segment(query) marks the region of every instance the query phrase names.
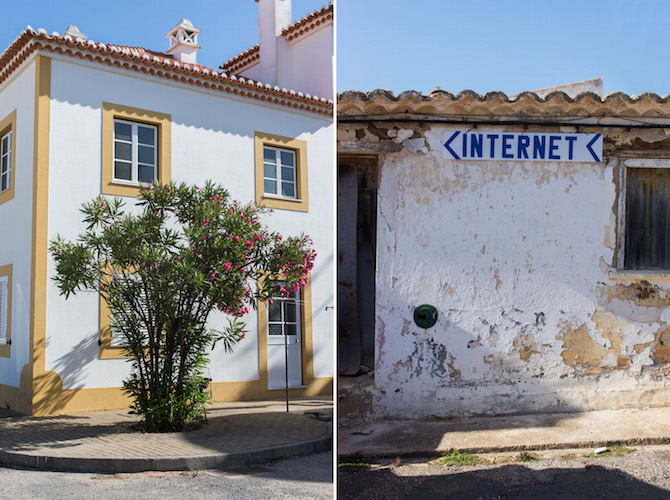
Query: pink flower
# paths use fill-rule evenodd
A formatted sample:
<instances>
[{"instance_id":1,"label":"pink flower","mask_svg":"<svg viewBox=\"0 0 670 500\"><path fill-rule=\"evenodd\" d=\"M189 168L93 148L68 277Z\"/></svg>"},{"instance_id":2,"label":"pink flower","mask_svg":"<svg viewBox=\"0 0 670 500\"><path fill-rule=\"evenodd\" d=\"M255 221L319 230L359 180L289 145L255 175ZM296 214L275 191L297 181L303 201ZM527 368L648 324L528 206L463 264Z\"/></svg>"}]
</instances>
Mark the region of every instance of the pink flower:
<instances>
[{"instance_id":1,"label":"pink flower","mask_svg":"<svg viewBox=\"0 0 670 500\"><path fill-rule=\"evenodd\" d=\"M232 264L228 262L227 262L223 264L226 269L226 270L230 270L232 268Z\"/></svg>"},{"instance_id":2,"label":"pink flower","mask_svg":"<svg viewBox=\"0 0 670 500\"><path fill-rule=\"evenodd\" d=\"M240 240L239 236L235 236L234 239L236 242L239 242Z\"/></svg>"},{"instance_id":3,"label":"pink flower","mask_svg":"<svg viewBox=\"0 0 670 500\"><path fill-rule=\"evenodd\" d=\"M215 274L212 273L211 276L212 279L215 279Z\"/></svg>"}]
</instances>

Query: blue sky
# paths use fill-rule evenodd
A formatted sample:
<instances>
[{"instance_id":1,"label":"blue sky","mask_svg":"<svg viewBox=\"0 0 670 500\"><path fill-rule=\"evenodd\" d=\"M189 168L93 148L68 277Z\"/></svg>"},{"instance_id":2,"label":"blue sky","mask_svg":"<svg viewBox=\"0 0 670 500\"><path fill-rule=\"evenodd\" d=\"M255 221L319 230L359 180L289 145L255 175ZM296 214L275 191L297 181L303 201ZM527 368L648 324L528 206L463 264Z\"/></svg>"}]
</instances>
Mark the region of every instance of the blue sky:
<instances>
[{"instance_id":1,"label":"blue sky","mask_svg":"<svg viewBox=\"0 0 670 500\"><path fill-rule=\"evenodd\" d=\"M29 25L36 29L43 28L49 33L56 31L62 35L69 24L75 25L90 39L100 42L139 46L154 50L165 51L169 45L165 34L176 25L181 18L187 18L202 31L198 41L202 47L198 53L198 62L215 68L225 61L252 46L258 42L258 4L252 0L193 0L189 1L161 0L116 0L112 2L92 2L88 0L24 0L13 2L2 0L2 29L0 33L0 51L4 51L19 34ZM328 3L323 0L292 0L294 21Z\"/></svg>"},{"instance_id":2,"label":"blue sky","mask_svg":"<svg viewBox=\"0 0 670 500\"><path fill-rule=\"evenodd\" d=\"M378 88L391 89L395 94L410 89L428 93L438 87L453 93L467 88L482 93L498 89L509 94L598 77L604 78L604 92L622 91L632 95L648 91L663 95L670 93L670 63L668 56L669 41L670 0L562 0L558 2L542 0L360 0L337 0L338 58L337 89L369 91Z\"/></svg>"}]
</instances>

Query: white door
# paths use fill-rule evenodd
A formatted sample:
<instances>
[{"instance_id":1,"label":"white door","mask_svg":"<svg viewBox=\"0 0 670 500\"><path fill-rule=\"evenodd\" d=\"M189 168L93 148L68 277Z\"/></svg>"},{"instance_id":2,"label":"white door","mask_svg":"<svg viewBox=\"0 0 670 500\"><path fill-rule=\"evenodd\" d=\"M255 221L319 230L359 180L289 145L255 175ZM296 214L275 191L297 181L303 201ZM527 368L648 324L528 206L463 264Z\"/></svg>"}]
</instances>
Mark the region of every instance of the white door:
<instances>
[{"instance_id":1,"label":"white door","mask_svg":"<svg viewBox=\"0 0 670 500\"><path fill-rule=\"evenodd\" d=\"M302 346L300 316L300 295L297 291L284 298L274 298L272 304L268 304L267 339L268 389L278 389L286 387L286 382L288 378L288 387L302 386Z\"/></svg>"}]
</instances>

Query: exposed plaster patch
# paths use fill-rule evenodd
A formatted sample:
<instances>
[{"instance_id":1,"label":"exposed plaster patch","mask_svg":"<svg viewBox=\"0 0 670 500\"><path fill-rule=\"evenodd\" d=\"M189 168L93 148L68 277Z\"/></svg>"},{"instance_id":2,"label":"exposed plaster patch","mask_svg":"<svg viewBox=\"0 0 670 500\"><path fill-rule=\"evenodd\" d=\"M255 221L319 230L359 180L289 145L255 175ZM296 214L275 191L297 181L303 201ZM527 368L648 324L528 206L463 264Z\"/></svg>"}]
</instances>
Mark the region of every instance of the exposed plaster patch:
<instances>
[{"instance_id":1,"label":"exposed plaster patch","mask_svg":"<svg viewBox=\"0 0 670 500\"><path fill-rule=\"evenodd\" d=\"M497 270L495 271L494 272L494 276L496 283L495 287L496 291L498 290L502 283L498 270Z\"/></svg>"},{"instance_id":2,"label":"exposed plaster patch","mask_svg":"<svg viewBox=\"0 0 670 500\"><path fill-rule=\"evenodd\" d=\"M653 348L652 353L652 358L654 362L659 363L670 363L670 326L659 333Z\"/></svg>"},{"instance_id":3,"label":"exposed plaster patch","mask_svg":"<svg viewBox=\"0 0 670 500\"><path fill-rule=\"evenodd\" d=\"M411 370L410 377L414 376L419 377L424 374L430 377L438 378L441 380L448 379L452 382L461 381L461 371L456 368L454 364L454 356L446 350L446 346L438 343L429 338L420 340L416 340L414 350L408 359L411 363Z\"/></svg>"},{"instance_id":4,"label":"exposed plaster patch","mask_svg":"<svg viewBox=\"0 0 670 500\"><path fill-rule=\"evenodd\" d=\"M595 342L589 334L587 326L583 325L577 328L573 328L566 322L562 322L561 326L561 331L557 339L563 341L563 350L561 354L565 364L576 369L584 369L588 373L600 373L603 371L600 365L605 357L608 353L608 349Z\"/></svg>"},{"instance_id":5,"label":"exposed plaster patch","mask_svg":"<svg viewBox=\"0 0 670 500\"><path fill-rule=\"evenodd\" d=\"M527 363L530 361L530 357L534 354L539 354L540 350L537 350L537 345L533 337L529 335L521 335L513 340L513 344L515 348L515 351L519 353L519 358Z\"/></svg>"},{"instance_id":6,"label":"exposed plaster patch","mask_svg":"<svg viewBox=\"0 0 670 500\"><path fill-rule=\"evenodd\" d=\"M410 139L403 141L403 146L410 150L413 153L422 153L427 154L428 152L426 145L425 139L421 138L416 138L414 139Z\"/></svg>"},{"instance_id":7,"label":"exposed plaster patch","mask_svg":"<svg viewBox=\"0 0 670 500\"><path fill-rule=\"evenodd\" d=\"M399 129L396 136L393 140L397 143L402 143L413 136L414 135L414 131L413 130L405 129Z\"/></svg>"},{"instance_id":8,"label":"exposed plaster patch","mask_svg":"<svg viewBox=\"0 0 670 500\"><path fill-rule=\"evenodd\" d=\"M607 303L611 302L614 298L626 301L632 301L635 305L645 307L655 307L664 308L670 306L670 295L665 291L657 289L653 286L641 283L634 283L629 285L619 284L615 287L608 288Z\"/></svg>"}]
</instances>

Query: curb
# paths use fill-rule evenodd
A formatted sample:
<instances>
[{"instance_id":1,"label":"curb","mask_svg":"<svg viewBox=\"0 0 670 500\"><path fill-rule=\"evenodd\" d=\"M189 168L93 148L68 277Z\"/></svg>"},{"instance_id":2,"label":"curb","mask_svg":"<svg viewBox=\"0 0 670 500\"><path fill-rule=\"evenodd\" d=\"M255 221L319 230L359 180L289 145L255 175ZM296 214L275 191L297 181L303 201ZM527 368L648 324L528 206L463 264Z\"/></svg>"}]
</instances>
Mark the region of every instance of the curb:
<instances>
[{"instance_id":1,"label":"curb","mask_svg":"<svg viewBox=\"0 0 670 500\"><path fill-rule=\"evenodd\" d=\"M594 448L605 446L611 446L619 444L625 446L657 445L670 444L670 437L650 437L646 438L634 438L591 441L579 441L562 443L523 445L465 447L457 449L462 452L474 454L508 452L552 450ZM432 449L425 451L414 450L410 451L367 450L344 454L338 452L337 456L341 458L353 455L359 455L366 458L407 458L440 457L448 450L438 450Z\"/></svg>"},{"instance_id":2,"label":"curb","mask_svg":"<svg viewBox=\"0 0 670 500\"><path fill-rule=\"evenodd\" d=\"M265 448L229 453L220 453L182 457L152 457L132 458L112 457L108 458L62 457L43 455L31 455L0 450L0 466L18 468L75 472L112 473L128 473L150 471L174 471L230 468L250 465L272 460L310 454L331 449L332 439L329 432L325 432L323 436L305 441Z\"/></svg>"}]
</instances>

